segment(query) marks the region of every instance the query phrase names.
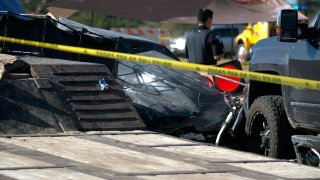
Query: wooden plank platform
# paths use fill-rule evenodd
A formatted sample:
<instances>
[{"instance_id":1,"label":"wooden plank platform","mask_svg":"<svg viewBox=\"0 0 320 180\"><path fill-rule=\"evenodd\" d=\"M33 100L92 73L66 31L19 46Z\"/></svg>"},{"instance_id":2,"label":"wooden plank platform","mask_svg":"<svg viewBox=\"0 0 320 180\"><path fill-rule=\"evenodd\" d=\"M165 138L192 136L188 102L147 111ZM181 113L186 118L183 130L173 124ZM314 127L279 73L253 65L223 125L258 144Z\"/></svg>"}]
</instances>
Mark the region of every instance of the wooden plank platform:
<instances>
[{"instance_id":1,"label":"wooden plank platform","mask_svg":"<svg viewBox=\"0 0 320 180\"><path fill-rule=\"evenodd\" d=\"M190 141L146 131L117 131L109 132L94 132L69 134L47 135L43 136L39 135L5 137L5 136L0 137L0 179L119 179L236 179L283 179L292 178L296 179L309 178L320 179L320 170L312 167L303 166L293 163L269 158L252 154Z\"/></svg>"}]
</instances>

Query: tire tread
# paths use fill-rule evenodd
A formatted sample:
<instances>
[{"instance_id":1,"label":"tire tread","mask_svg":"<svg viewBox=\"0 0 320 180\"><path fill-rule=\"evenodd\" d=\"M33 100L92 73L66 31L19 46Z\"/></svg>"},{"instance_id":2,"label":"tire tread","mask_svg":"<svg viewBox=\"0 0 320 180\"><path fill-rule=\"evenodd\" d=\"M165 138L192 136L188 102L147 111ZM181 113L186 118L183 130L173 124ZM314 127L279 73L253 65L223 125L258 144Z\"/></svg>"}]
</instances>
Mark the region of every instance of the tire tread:
<instances>
[{"instance_id":1,"label":"tire tread","mask_svg":"<svg viewBox=\"0 0 320 180\"><path fill-rule=\"evenodd\" d=\"M282 96L276 95L270 95L268 96L262 96L256 99L253 103L250 109L249 118L253 118L253 115L259 110L265 114L270 131L271 135L270 140L270 152L269 156L276 158L289 158L293 157L294 153L293 146L291 142L291 137L293 130L290 125L288 121L286 113L284 108Z\"/></svg>"}]
</instances>

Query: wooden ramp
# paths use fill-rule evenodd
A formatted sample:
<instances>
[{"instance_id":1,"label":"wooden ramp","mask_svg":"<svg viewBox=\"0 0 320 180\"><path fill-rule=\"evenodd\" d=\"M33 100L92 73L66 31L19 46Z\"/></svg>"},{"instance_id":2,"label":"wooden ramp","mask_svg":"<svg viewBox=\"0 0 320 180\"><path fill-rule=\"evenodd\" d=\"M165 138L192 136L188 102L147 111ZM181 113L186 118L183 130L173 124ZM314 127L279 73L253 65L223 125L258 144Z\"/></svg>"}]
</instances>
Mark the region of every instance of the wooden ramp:
<instances>
[{"instance_id":1,"label":"wooden ramp","mask_svg":"<svg viewBox=\"0 0 320 180\"><path fill-rule=\"evenodd\" d=\"M146 131L128 131L124 132L116 131L111 132L90 132L83 134L66 134L44 135L14 136L8 137L4 136L0 137L0 179L8 180L15 179L183 179L283 179L292 178L296 179L309 178L320 179L320 169L300 165L292 163L228 149L190 141Z\"/></svg>"}]
</instances>

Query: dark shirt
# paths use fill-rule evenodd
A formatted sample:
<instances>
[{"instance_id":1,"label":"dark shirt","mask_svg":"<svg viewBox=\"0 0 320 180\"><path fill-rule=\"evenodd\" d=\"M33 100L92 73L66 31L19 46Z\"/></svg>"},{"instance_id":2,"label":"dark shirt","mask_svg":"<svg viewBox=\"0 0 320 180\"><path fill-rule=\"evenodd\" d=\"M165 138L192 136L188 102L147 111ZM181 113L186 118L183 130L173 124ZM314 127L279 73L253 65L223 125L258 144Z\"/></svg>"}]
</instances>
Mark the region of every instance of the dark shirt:
<instances>
[{"instance_id":1,"label":"dark shirt","mask_svg":"<svg viewBox=\"0 0 320 180\"><path fill-rule=\"evenodd\" d=\"M224 52L224 46L217 33L211 31L206 27L202 25L201 25L192 30L187 36L186 41L186 56L189 60L190 62L194 63L210 65L215 65L218 63L217 62L214 58L214 56L222 55Z\"/></svg>"}]
</instances>

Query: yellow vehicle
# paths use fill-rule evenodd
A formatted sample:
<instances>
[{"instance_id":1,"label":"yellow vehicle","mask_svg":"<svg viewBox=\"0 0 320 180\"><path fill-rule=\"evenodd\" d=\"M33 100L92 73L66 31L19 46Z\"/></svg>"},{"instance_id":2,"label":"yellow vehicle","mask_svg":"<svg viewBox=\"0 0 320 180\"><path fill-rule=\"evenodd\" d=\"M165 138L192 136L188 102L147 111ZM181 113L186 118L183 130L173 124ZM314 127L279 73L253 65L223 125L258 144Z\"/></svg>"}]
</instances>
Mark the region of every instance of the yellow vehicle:
<instances>
[{"instance_id":1,"label":"yellow vehicle","mask_svg":"<svg viewBox=\"0 0 320 180\"><path fill-rule=\"evenodd\" d=\"M237 59L241 62L243 62L250 59L250 51L251 47L260 40L267 38L274 34L271 30L273 26L273 24L272 23L264 22L259 22L255 23L249 23L247 27L244 29L242 33L237 36L235 40L236 52Z\"/></svg>"}]
</instances>

